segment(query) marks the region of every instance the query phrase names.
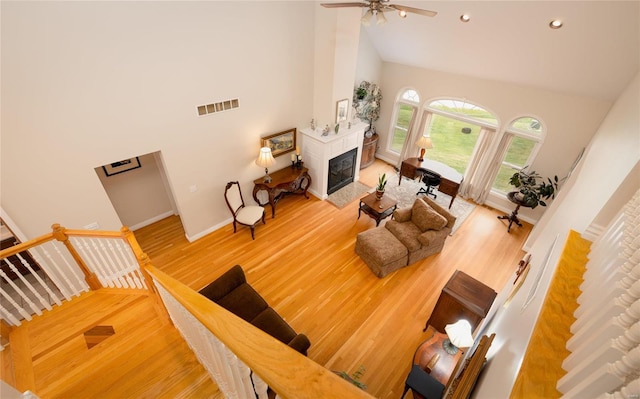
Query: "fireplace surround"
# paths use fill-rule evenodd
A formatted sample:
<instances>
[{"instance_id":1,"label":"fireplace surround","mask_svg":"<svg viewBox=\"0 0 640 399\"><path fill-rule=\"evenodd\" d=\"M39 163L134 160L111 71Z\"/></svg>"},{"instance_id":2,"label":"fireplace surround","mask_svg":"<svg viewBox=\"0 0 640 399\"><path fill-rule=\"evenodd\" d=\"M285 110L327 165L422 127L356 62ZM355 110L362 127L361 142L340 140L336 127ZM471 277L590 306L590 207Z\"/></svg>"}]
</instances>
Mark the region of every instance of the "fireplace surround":
<instances>
[{"instance_id":1,"label":"fireplace surround","mask_svg":"<svg viewBox=\"0 0 640 399\"><path fill-rule=\"evenodd\" d=\"M341 127L336 135L333 131L323 137L321 129L315 129L307 128L299 129L303 159L311 177L312 182L308 191L322 200L326 199L330 193L352 182L359 180L360 163L365 129L369 127L367 123L360 122L351 125L351 128ZM330 170L329 163L336 158L340 160L332 170ZM331 185L333 191L328 191ZM344 155L345 159L340 158Z\"/></svg>"}]
</instances>

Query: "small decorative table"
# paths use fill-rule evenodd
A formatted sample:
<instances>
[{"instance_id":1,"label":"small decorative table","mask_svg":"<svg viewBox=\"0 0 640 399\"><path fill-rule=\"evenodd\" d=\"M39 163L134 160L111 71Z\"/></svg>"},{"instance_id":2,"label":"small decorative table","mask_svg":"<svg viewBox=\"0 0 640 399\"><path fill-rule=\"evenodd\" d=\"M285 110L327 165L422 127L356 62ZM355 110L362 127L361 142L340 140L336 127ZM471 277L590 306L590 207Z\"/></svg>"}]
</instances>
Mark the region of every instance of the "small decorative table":
<instances>
[{"instance_id":1,"label":"small decorative table","mask_svg":"<svg viewBox=\"0 0 640 399\"><path fill-rule=\"evenodd\" d=\"M510 232L511 225L514 223L520 227L522 227L522 224L517 216L520 206L529 207L527 204L516 197L517 191L507 193L507 198L513 203L517 205L513 212L509 215L504 215L496 217L499 219L504 219L509 220L509 223L507 231Z\"/></svg>"},{"instance_id":2,"label":"small decorative table","mask_svg":"<svg viewBox=\"0 0 640 399\"><path fill-rule=\"evenodd\" d=\"M295 194L304 195L308 200L307 190L311 184L311 178L306 167L288 167L269 174L272 179L271 182L264 182L263 177L254 180L253 199L261 206L271 205L272 211L272 218L275 218L276 203L287 194ZM268 202L261 203L257 196L257 192L265 190L268 194Z\"/></svg>"},{"instance_id":3,"label":"small decorative table","mask_svg":"<svg viewBox=\"0 0 640 399\"><path fill-rule=\"evenodd\" d=\"M381 220L391 215L397 209L397 201L389 196L384 196L379 201L376 197L376 193L374 192L360 199L358 214L358 220L360 217L362 212L364 212L376 221L376 226L378 226Z\"/></svg>"}]
</instances>

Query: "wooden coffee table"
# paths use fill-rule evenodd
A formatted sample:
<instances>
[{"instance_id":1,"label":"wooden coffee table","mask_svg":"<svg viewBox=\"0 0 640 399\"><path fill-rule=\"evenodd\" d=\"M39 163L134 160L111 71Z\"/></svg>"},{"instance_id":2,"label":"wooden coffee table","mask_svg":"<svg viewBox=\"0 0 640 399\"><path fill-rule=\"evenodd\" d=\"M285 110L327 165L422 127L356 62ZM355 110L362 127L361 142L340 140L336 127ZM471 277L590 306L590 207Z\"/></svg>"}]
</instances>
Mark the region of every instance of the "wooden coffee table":
<instances>
[{"instance_id":1,"label":"wooden coffee table","mask_svg":"<svg viewBox=\"0 0 640 399\"><path fill-rule=\"evenodd\" d=\"M364 212L376 221L376 226L378 226L381 220L391 215L397 209L397 201L389 196L384 196L379 201L376 197L376 193L374 192L360 199L358 215L358 220L360 217L362 212Z\"/></svg>"}]
</instances>

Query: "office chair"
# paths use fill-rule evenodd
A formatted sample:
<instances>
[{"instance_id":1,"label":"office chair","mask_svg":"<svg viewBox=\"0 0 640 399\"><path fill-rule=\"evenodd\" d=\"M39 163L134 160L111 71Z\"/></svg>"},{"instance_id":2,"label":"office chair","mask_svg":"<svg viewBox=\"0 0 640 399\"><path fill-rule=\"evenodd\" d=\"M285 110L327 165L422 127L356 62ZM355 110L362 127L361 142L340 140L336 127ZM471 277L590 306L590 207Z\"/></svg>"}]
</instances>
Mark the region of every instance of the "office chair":
<instances>
[{"instance_id":1,"label":"office chair","mask_svg":"<svg viewBox=\"0 0 640 399\"><path fill-rule=\"evenodd\" d=\"M441 175L432 171L424 169L421 180L426 186L426 188L421 188L416 195L423 194L429 195L436 199L437 195L433 191L433 187L437 187L441 181Z\"/></svg>"}]
</instances>

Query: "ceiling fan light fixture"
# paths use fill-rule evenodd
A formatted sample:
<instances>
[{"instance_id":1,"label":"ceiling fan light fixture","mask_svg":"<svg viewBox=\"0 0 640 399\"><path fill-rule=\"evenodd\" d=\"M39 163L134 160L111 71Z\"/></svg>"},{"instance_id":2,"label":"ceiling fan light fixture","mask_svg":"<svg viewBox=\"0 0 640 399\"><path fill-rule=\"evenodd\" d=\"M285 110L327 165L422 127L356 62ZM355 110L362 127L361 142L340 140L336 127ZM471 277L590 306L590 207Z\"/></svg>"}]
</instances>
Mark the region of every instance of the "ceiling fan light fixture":
<instances>
[{"instance_id":1,"label":"ceiling fan light fixture","mask_svg":"<svg viewBox=\"0 0 640 399\"><path fill-rule=\"evenodd\" d=\"M379 11L376 14L377 21L376 22L377 25L382 25L386 23L387 21L386 17L385 17L383 12Z\"/></svg>"},{"instance_id":2,"label":"ceiling fan light fixture","mask_svg":"<svg viewBox=\"0 0 640 399\"><path fill-rule=\"evenodd\" d=\"M362 25L367 26L368 26L371 24L371 20L373 16L373 12L371 10L367 10L366 12L361 19L361 21Z\"/></svg>"},{"instance_id":3,"label":"ceiling fan light fixture","mask_svg":"<svg viewBox=\"0 0 640 399\"><path fill-rule=\"evenodd\" d=\"M470 21L471 18L470 15L466 14L462 14L460 17L460 20L465 23Z\"/></svg>"},{"instance_id":4,"label":"ceiling fan light fixture","mask_svg":"<svg viewBox=\"0 0 640 399\"><path fill-rule=\"evenodd\" d=\"M398 14L401 18L405 18L407 17L407 13L406 10L400 9L399 11L398 9Z\"/></svg>"}]
</instances>

